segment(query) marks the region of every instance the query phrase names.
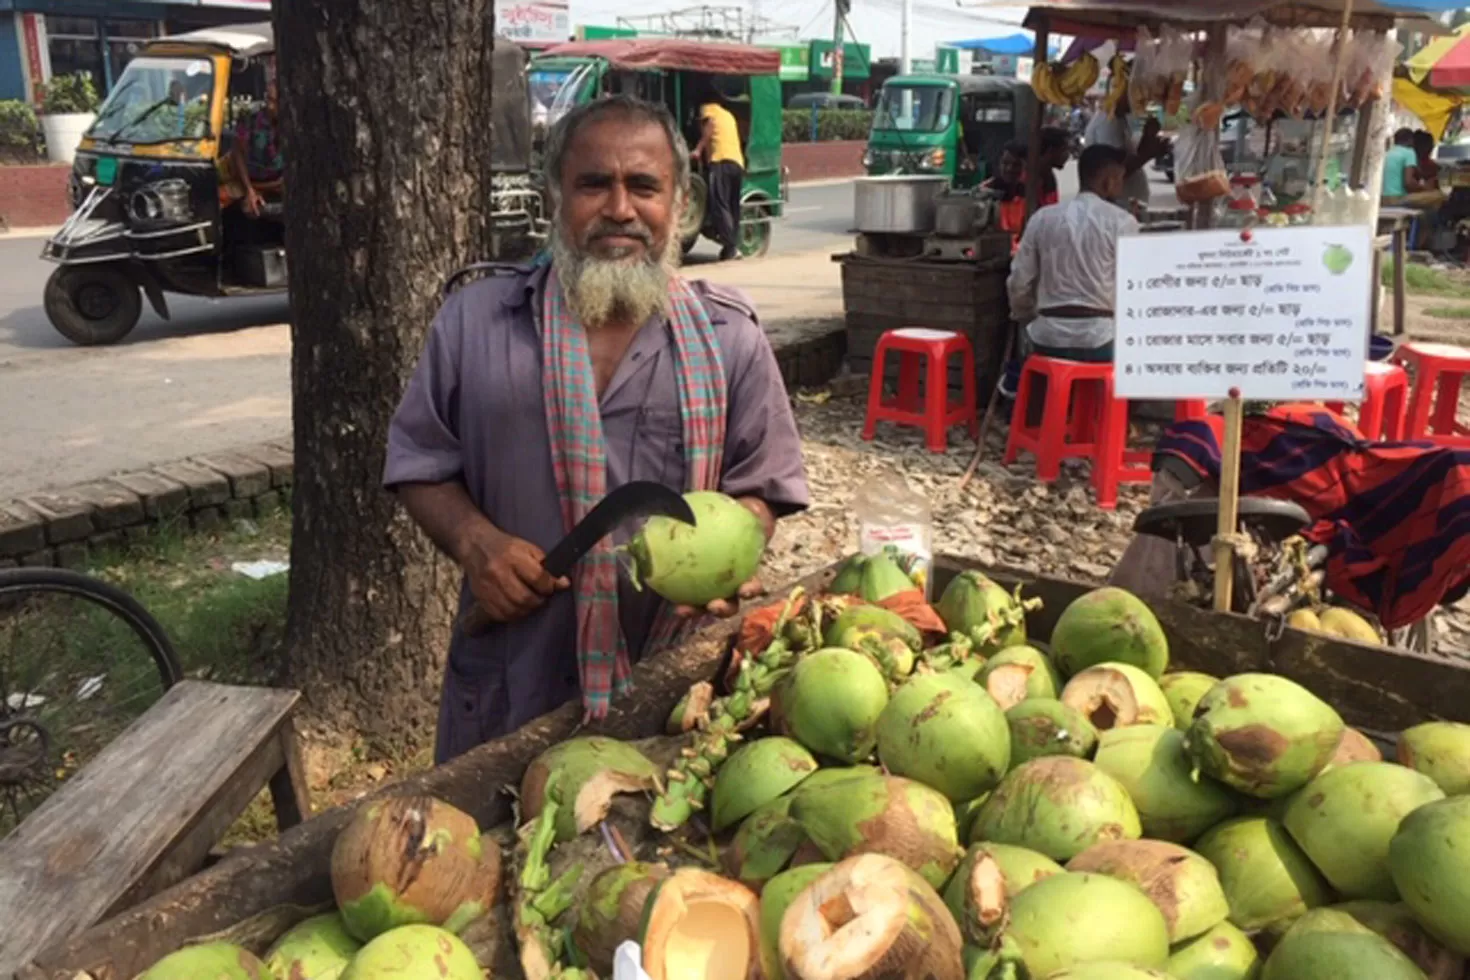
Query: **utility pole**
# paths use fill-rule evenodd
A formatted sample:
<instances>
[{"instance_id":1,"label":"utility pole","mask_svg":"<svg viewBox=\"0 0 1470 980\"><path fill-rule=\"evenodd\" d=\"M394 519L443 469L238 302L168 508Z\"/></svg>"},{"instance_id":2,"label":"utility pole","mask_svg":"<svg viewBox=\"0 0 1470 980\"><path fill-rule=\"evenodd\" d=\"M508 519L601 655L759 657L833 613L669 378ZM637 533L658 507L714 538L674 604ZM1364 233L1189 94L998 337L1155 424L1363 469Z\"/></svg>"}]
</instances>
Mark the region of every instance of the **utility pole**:
<instances>
[{"instance_id":1,"label":"utility pole","mask_svg":"<svg viewBox=\"0 0 1470 980\"><path fill-rule=\"evenodd\" d=\"M911 25L913 0L902 0L901 13L900 71L903 76L911 73Z\"/></svg>"},{"instance_id":2,"label":"utility pole","mask_svg":"<svg viewBox=\"0 0 1470 980\"><path fill-rule=\"evenodd\" d=\"M844 55L844 28L846 16L850 9L851 0L834 0L835 15L834 20L833 51L832 55L833 61L831 93L835 95L840 95L842 91L843 65Z\"/></svg>"}]
</instances>

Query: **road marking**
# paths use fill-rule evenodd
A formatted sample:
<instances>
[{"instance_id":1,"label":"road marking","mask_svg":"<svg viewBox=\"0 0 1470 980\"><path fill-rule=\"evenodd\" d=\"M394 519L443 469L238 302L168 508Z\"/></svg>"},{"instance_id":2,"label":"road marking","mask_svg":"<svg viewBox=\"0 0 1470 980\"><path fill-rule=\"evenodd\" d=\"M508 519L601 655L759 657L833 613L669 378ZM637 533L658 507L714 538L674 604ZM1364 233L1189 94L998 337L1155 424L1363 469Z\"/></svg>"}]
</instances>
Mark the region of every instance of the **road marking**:
<instances>
[{"instance_id":1,"label":"road marking","mask_svg":"<svg viewBox=\"0 0 1470 980\"><path fill-rule=\"evenodd\" d=\"M787 215L797 213L816 211L825 209L820 206L802 206L800 207L789 207L785 208L783 213Z\"/></svg>"}]
</instances>

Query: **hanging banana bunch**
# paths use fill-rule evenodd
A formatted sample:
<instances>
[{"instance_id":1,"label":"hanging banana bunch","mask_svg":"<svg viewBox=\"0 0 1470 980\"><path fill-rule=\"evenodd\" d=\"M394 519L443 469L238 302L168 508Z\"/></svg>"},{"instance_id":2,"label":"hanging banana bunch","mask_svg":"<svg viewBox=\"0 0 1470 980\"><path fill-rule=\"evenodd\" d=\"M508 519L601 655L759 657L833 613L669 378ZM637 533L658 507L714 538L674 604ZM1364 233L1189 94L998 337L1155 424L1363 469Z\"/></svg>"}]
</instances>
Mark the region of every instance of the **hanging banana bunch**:
<instances>
[{"instance_id":1,"label":"hanging banana bunch","mask_svg":"<svg viewBox=\"0 0 1470 980\"><path fill-rule=\"evenodd\" d=\"M1073 106L1081 103L1089 90L1099 77L1101 66L1096 57L1088 53L1066 66L1055 63L1041 63L1034 68L1032 76L1032 86L1039 99L1046 103L1061 106Z\"/></svg>"},{"instance_id":2,"label":"hanging banana bunch","mask_svg":"<svg viewBox=\"0 0 1470 980\"><path fill-rule=\"evenodd\" d=\"M1116 115L1116 111L1119 104L1128 90L1131 72L1131 63L1124 59L1122 55L1115 53L1112 58L1109 65L1110 77L1104 100L1104 109L1106 116L1110 118Z\"/></svg>"}]
</instances>

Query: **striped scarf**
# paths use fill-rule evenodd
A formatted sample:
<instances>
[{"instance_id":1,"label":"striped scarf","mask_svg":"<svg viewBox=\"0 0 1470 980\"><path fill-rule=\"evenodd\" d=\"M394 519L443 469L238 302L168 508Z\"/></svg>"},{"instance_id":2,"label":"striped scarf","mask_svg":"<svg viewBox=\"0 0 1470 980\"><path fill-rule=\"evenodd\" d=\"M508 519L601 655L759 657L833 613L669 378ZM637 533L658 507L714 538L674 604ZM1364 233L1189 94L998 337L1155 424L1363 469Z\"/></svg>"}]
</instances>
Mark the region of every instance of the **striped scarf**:
<instances>
[{"instance_id":1,"label":"striped scarf","mask_svg":"<svg viewBox=\"0 0 1470 980\"><path fill-rule=\"evenodd\" d=\"M544 394L553 465L567 531L576 525L607 493L606 445L586 333L569 309L554 266L545 280L542 334ZM682 277L672 278L670 327L673 337L689 490L717 490L721 471L727 397L723 364L715 332L702 303ZM610 541L606 538L576 565L572 574L577 620L577 647L581 690L586 717L594 719L606 716L614 692L623 693L631 687L631 667L618 613L618 558ZM682 625L666 603L661 609L647 646L650 653L676 638Z\"/></svg>"}]
</instances>

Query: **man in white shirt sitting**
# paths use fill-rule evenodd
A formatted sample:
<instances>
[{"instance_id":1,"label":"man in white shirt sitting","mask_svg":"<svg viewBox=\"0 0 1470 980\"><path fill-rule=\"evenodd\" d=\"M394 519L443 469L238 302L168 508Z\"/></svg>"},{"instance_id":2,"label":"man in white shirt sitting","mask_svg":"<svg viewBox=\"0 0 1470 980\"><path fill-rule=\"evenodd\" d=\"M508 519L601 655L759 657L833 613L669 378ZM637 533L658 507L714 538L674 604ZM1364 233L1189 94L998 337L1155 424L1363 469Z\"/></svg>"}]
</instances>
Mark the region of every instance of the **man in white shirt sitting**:
<instances>
[{"instance_id":1,"label":"man in white shirt sitting","mask_svg":"<svg viewBox=\"0 0 1470 980\"><path fill-rule=\"evenodd\" d=\"M1140 225L1129 213L1111 202L1121 196L1128 160L1123 151L1103 144L1086 148L1079 161L1080 194L1070 201L1038 210L1027 225L1011 267L1008 289L1012 319L1024 326L1033 351L1041 355L1083 362L1109 362L1113 356L1116 249L1118 236L1137 233Z\"/></svg>"}]
</instances>

